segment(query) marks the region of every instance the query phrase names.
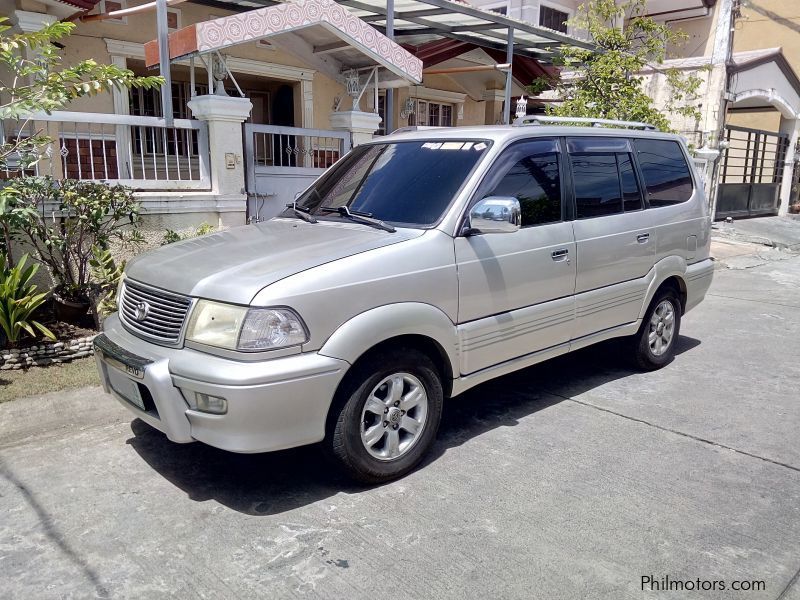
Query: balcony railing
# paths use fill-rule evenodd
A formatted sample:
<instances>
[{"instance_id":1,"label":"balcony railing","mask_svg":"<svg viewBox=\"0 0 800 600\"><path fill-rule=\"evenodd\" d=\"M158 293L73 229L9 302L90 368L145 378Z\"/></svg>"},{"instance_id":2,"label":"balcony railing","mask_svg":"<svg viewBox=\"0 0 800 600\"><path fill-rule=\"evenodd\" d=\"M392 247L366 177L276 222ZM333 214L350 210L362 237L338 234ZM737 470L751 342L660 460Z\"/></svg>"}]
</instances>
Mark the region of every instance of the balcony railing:
<instances>
[{"instance_id":1,"label":"balcony railing","mask_svg":"<svg viewBox=\"0 0 800 600\"><path fill-rule=\"evenodd\" d=\"M48 136L51 141L28 174L47 175L60 178L101 181L126 185L138 190L201 190L210 188L208 136L206 124L199 120L175 119L172 127L167 127L162 118L97 113L63 112L33 114L26 121L6 121L3 128L2 143L12 137ZM14 175L9 172L5 172L6 178Z\"/></svg>"}]
</instances>

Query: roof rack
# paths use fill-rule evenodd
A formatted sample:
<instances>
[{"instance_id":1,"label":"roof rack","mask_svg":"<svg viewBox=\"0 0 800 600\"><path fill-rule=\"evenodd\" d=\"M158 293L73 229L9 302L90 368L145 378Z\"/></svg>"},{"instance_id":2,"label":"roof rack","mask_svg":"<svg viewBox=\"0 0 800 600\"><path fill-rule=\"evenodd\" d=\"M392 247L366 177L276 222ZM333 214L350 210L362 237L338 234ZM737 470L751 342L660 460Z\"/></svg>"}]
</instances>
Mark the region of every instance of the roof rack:
<instances>
[{"instance_id":1,"label":"roof rack","mask_svg":"<svg viewBox=\"0 0 800 600\"><path fill-rule=\"evenodd\" d=\"M545 124L586 124L595 127L614 127L654 131L657 129L654 125L642 122L592 118L572 117L559 117L536 115L528 115L516 119L513 126L524 126L530 124L536 125Z\"/></svg>"}]
</instances>

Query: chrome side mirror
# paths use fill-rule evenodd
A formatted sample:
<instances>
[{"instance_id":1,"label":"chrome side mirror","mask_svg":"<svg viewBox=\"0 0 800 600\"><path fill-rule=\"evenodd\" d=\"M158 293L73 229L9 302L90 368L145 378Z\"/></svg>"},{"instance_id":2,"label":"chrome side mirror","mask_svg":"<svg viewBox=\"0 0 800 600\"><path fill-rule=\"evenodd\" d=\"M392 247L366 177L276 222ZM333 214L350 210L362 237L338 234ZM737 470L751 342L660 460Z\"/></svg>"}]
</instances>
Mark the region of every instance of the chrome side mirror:
<instances>
[{"instance_id":1,"label":"chrome side mirror","mask_svg":"<svg viewBox=\"0 0 800 600\"><path fill-rule=\"evenodd\" d=\"M470 233L480 233L484 234L497 233L512 233L518 231L521 225L521 209L519 201L513 197L491 196L482 199L470 210L469 219L470 219L469 228Z\"/></svg>"}]
</instances>

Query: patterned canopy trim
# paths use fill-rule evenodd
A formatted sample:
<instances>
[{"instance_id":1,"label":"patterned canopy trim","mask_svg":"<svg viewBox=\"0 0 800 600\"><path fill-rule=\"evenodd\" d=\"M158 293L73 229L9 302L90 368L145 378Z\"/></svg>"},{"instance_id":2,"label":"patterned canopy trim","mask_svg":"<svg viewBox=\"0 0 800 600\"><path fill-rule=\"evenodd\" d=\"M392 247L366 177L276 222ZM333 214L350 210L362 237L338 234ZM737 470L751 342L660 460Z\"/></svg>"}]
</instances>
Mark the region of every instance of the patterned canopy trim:
<instances>
[{"instance_id":1,"label":"patterned canopy trim","mask_svg":"<svg viewBox=\"0 0 800 600\"><path fill-rule=\"evenodd\" d=\"M322 26L397 75L421 84L423 65L422 61L337 3L333 0L300 0L254 10L188 26L170 35L170 54L173 59L196 51L201 53L218 50L235 45L313 26ZM148 67L158 63L158 45L155 40L145 46Z\"/></svg>"}]
</instances>

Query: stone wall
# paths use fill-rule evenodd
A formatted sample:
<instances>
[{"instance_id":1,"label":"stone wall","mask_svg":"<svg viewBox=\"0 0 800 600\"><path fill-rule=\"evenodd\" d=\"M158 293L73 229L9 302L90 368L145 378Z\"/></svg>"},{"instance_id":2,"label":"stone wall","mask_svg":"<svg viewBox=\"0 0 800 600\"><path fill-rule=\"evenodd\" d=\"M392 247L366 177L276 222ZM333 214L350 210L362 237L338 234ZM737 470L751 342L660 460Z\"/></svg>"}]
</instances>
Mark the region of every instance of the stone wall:
<instances>
[{"instance_id":1,"label":"stone wall","mask_svg":"<svg viewBox=\"0 0 800 600\"><path fill-rule=\"evenodd\" d=\"M36 366L45 366L58 363L70 362L75 359L86 357L94 354L92 343L95 334L66 341L46 342L24 348L4 349L0 358L0 370L16 370Z\"/></svg>"}]
</instances>

